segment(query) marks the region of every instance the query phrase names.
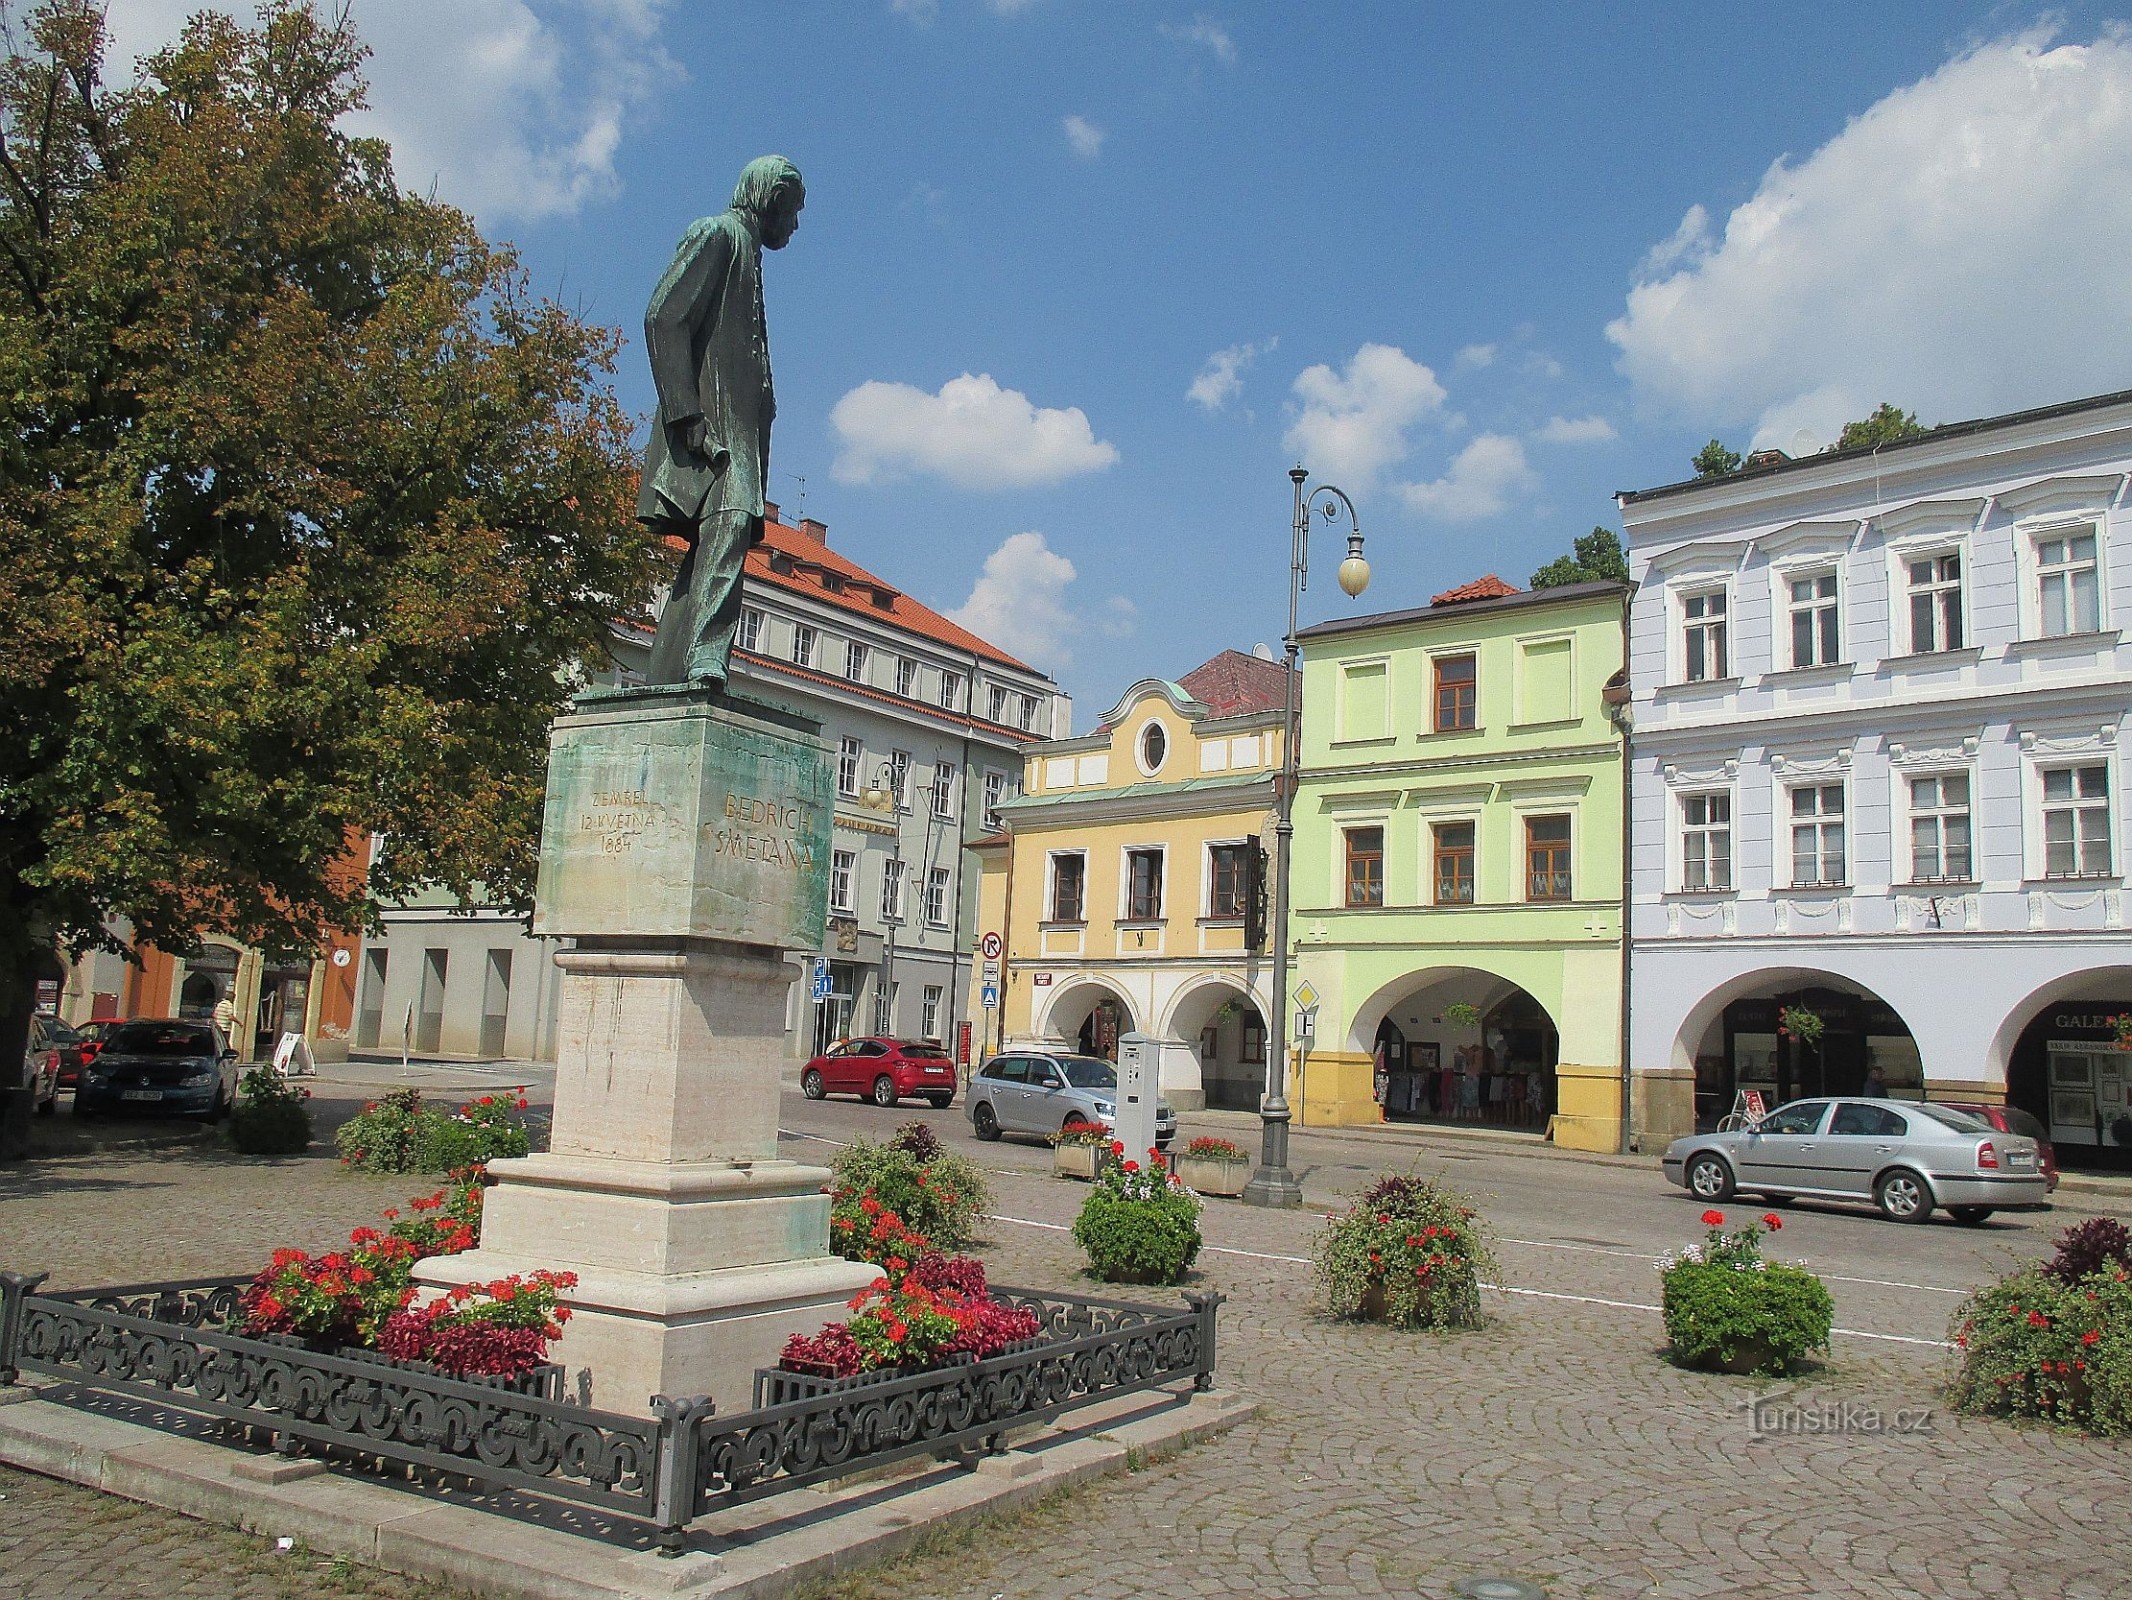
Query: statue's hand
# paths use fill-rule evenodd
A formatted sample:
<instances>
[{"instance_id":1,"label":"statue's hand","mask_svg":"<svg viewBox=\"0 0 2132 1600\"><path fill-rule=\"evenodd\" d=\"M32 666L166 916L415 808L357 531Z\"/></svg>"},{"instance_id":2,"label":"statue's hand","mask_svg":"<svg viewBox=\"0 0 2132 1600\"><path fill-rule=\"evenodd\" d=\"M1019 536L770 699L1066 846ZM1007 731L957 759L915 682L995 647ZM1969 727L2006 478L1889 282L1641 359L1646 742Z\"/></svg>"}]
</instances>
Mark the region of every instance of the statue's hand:
<instances>
[{"instance_id":1,"label":"statue's hand","mask_svg":"<svg viewBox=\"0 0 2132 1600\"><path fill-rule=\"evenodd\" d=\"M707 437L707 426L704 417L699 416L667 422L666 427L669 453L678 457L702 458Z\"/></svg>"}]
</instances>

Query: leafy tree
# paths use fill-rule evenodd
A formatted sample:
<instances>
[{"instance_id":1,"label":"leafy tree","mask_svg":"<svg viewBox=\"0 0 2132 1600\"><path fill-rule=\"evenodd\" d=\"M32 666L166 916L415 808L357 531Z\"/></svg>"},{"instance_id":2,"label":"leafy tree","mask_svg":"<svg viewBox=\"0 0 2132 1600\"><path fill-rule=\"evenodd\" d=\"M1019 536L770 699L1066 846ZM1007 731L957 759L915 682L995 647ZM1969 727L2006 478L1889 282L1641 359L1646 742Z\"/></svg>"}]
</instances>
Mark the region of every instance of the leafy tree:
<instances>
[{"instance_id":1,"label":"leafy tree","mask_svg":"<svg viewBox=\"0 0 2132 1600\"><path fill-rule=\"evenodd\" d=\"M1532 589L1540 589L1584 582L1608 580L1626 582L1629 576L1626 557L1617 534L1604 526L1595 526L1590 534L1577 537L1573 544L1574 554L1558 557L1535 572L1531 580Z\"/></svg>"},{"instance_id":2,"label":"leafy tree","mask_svg":"<svg viewBox=\"0 0 2132 1600\"><path fill-rule=\"evenodd\" d=\"M644 604L661 559L633 518L631 427L606 382L619 337L530 292L518 261L453 208L395 190L386 146L340 127L362 96L360 41L305 0L273 0L249 28L210 12L121 89L106 83L101 0L46 0L9 27L0 78L0 1061L21 1060L32 963L52 949L114 948L113 919L136 941L187 952L211 929L281 952L302 951L423 882L524 904L535 866L548 721L565 705L570 671L603 651L610 618ZM367 878L348 850L375 832L391 842Z\"/></svg>"},{"instance_id":3,"label":"leafy tree","mask_svg":"<svg viewBox=\"0 0 2132 1600\"><path fill-rule=\"evenodd\" d=\"M1744 459L1741 455L1725 446L1720 440L1713 438L1693 457L1692 465L1698 478L1715 478L1729 475L1740 470Z\"/></svg>"},{"instance_id":4,"label":"leafy tree","mask_svg":"<svg viewBox=\"0 0 2132 1600\"><path fill-rule=\"evenodd\" d=\"M1920 436L1928 431L1917 423L1914 413L1906 412L1884 402L1867 418L1845 424L1835 448L1842 449L1874 446Z\"/></svg>"}]
</instances>

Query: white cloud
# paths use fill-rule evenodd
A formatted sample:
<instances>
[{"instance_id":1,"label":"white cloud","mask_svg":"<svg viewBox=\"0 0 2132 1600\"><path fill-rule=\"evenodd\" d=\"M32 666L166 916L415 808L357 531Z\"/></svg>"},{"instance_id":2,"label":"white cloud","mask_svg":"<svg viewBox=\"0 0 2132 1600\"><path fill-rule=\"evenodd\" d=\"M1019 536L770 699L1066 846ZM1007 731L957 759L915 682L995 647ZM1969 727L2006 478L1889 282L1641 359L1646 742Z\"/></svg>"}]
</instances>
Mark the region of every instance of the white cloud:
<instances>
[{"instance_id":1,"label":"white cloud","mask_svg":"<svg viewBox=\"0 0 2132 1600\"><path fill-rule=\"evenodd\" d=\"M1700 434L1752 422L1754 442L1785 446L1803 426L1825 440L1884 399L1916 411L1928 424L2122 387L2126 339L2132 329L2132 129L2132 35L2113 29L2089 44L2055 46L2047 29L1982 44L1877 102L1804 160L1779 159L1715 235L1694 211L1650 259L1608 332L1640 403L1691 420Z\"/></svg>"},{"instance_id":2,"label":"white cloud","mask_svg":"<svg viewBox=\"0 0 2132 1600\"><path fill-rule=\"evenodd\" d=\"M663 0L352 0L353 25L373 52L363 70L370 85L369 108L348 118L350 130L390 141L398 183L466 208L486 223L568 215L619 190L615 160L626 124L658 86L681 83L685 74L660 45ZM187 17L211 0L111 0L108 12L115 80L135 58L174 40ZM254 7L225 0L215 7L250 23Z\"/></svg>"},{"instance_id":3,"label":"white cloud","mask_svg":"<svg viewBox=\"0 0 2132 1600\"><path fill-rule=\"evenodd\" d=\"M1431 370L1396 347L1373 343L1360 346L1343 376L1324 364L1311 366L1296 378L1292 389L1301 407L1284 441L1318 475L1349 479L1359 488L1407 453L1406 429L1443 406L1447 394Z\"/></svg>"},{"instance_id":4,"label":"white cloud","mask_svg":"<svg viewBox=\"0 0 2132 1600\"><path fill-rule=\"evenodd\" d=\"M1233 38L1224 25L1208 13L1198 13L1189 25L1161 24L1159 31L1166 37L1175 41L1204 47L1223 65L1235 65L1240 54Z\"/></svg>"},{"instance_id":5,"label":"white cloud","mask_svg":"<svg viewBox=\"0 0 2132 1600\"><path fill-rule=\"evenodd\" d=\"M1119 459L1116 447L1095 437L1085 413L1078 408L1038 408L1020 391L1002 388L990 375L964 373L932 395L908 384L870 380L842 396L829 416L841 446L831 471L840 482L866 484L917 472L930 473L958 487L979 490L1051 485L1070 477L1107 468Z\"/></svg>"},{"instance_id":6,"label":"white cloud","mask_svg":"<svg viewBox=\"0 0 2132 1600\"><path fill-rule=\"evenodd\" d=\"M1091 160L1097 157L1107 136L1106 130L1077 114L1069 114L1063 120L1063 128L1073 152L1081 158Z\"/></svg>"},{"instance_id":7,"label":"white cloud","mask_svg":"<svg viewBox=\"0 0 2132 1600\"><path fill-rule=\"evenodd\" d=\"M1535 431L1533 437L1542 442L1552 444L1578 444L1610 441L1618 437L1617 430L1606 418L1596 415L1571 420L1557 414Z\"/></svg>"},{"instance_id":8,"label":"white cloud","mask_svg":"<svg viewBox=\"0 0 2132 1600\"><path fill-rule=\"evenodd\" d=\"M1230 346L1209 356L1187 391L1187 397L1209 412L1219 411L1242 391L1242 373L1258 355L1272 352L1278 345L1277 335L1259 344L1243 343Z\"/></svg>"},{"instance_id":9,"label":"white cloud","mask_svg":"<svg viewBox=\"0 0 2132 1600\"><path fill-rule=\"evenodd\" d=\"M1523 446L1516 438L1498 434L1480 434L1470 441L1452 461L1445 475L1431 482L1394 485L1395 490L1409 509L1441 521L1472 521L1499 515L1508 509L1512 501L1531 491L1536 481L1528 465Z\"/></svg>"},{"instance_id":10,"label":"white cloud","mask_svg":"<svg viewBox=\"0 0 2132 1600\"><path fill-rule=\"evenodd\" d=\"M1651 247L1637 269L1636 280L1642 282L1664 275L1685 259L1693 259L1707 251L1709 239L1709 218L1707 210L1700 202L1690 206L1672 235Z\"/></svg>"},{"instance_id":11,"label":"white cloud","mask_svg":"<svg viewBox=\"0 0 2132 1600\"><path fill-rule=\"evenodd\" d=\"M1493 364L1499 352L1499 346L1494 343L1474 343L1461 348L1456 354L1455 360L1459 366L1474 369L1485 368Z\"/></svg>"},{"instance_id":12,"label":"white cloud","mask_svg":"<svg viewBox=\"0 0 2132 1600\"><path fill-rule=\"evenodd\" d=\"M966 602L948 613L951 620L1041 668L1056 671L1072 664L1074 642L1091 631L1117 638L1131 632L1138 621L1135 605L1125 596L1111 596L1092 623L1084 619L1071 602L1068 592L1078 576L1072 561L1049 548L1044 533L1026 530L1006 538L987 558Z\"/></svg>"}]
</instances>

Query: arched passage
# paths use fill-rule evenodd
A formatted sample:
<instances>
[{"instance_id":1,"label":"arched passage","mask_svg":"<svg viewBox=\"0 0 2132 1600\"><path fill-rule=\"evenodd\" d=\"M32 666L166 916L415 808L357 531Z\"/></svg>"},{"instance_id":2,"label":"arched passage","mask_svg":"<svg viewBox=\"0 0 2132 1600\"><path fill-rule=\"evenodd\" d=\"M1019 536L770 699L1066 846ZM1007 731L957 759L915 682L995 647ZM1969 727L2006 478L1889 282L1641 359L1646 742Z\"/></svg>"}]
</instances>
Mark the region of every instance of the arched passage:
<instances>
[{"instance_id":1,"label":"arched passage","mask_svg":"<svg viewBox=\"0 0 2132 1600\"><path fill-rule=\"evenodd\" d=\"M2069 974L2038 988L2008 1013L1991 1041L1987 1064L2004 1072L2009 1104L2034 1116L2050 1138L2061 1166L2132 1171L2132 1050L2120 1036L2118 1017L2132 1017L2132 966L2110 966Z\"/></svg>"},{"instance_id":2,"label":"arched passage","mask_svg":"<svg viewBox=\"0 0 2132 1600\"><path fill-rule=\"evenodd\" d=\"M1115 1061L1119 1037L1139 1027L1128 1001L1114 988L1097 980L1082 979L1063 985L1051 999L1036 1027L1041 1037L1063 1041L1084 1053Z\"/></svg>"},{"instance_id":3,"label":"arched passage","mask_svg":"<svg viewBox=\"0 0 2132 1600\"><path fill-rule=\"evenodd\" d=\"M1178 1041L1191 1050L1199 1066L1201 1087L1209 1107L1248 1110L1258 1109L1265 1087L1267 1029L1262 1009L1241 983L1224 977L1211 977L1186 987L1174 1001L1160 1031L1165 1040Z\"/></svg>"},{"instance_id":4,"label":"arched passage","mask_svg":"<svg viewBox=\"0 0 2132 1600\"><path fill-rule=\"evenodd\" d=\"M1356 1011L1349 1049L1376 1057L1384 1114L1389 1121L1479 1123L1533 1131L1544 1129L1558 1102L1555 1075L1560 1050L1557 1022L1535 996L1507 977L1471 967L1440 967L1409 974L1384 986Z\"/></svg>"},{"instance_id":5,"label":"arched passage","mask_svg":"<svg viewBox=\"0 0 2132 1600\"><path fill-rule=\"evenodd\" d=\"M1709 993L1689 1012L1674 1043L1674 1064L1695 1073L1696 1125L1699 1130L1713 1129L1746 1091L1759 1092L1770 1107L1804 1096L1872 1094L1924 1099L1923 1065L1908 1022L1873 991L1851 979L1816 969L1770 968L1739 976Z\"/></svg>"}]
</instances>

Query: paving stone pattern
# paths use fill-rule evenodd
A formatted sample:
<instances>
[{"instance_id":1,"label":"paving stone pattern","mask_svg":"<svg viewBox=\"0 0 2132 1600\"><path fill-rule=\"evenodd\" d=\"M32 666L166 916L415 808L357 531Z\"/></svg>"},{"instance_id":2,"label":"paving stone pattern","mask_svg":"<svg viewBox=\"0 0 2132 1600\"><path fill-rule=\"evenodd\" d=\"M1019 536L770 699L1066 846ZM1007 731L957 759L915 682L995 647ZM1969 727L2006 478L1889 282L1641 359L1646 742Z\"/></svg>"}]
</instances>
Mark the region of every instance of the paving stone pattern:
<instances>
[{"instance_id":1,"label":"paving stone pattern","mask_svg":"<svg viewBox=\"0 0 2132 1600\"><path fill-rule=\"evenodd\" d=\"M1935 1392L1946 1358L1933 1350L1839 1339L1835 1363L1796 1388L1804 1406L1936 1409L1928 1431L1752 1438L1743 1402L1773 1384L1677 1372L1660 1360L1654 1315L1568 1301L1491 1296L1496 1322L1483 1332L1437 1338L1330 1321L1312 1309L1308 1269L1277 1257L1306 1257L1318 1217L1224 1207L1202 1277L1224 1292L1222 1381L1264 1399L1261 1416L1210 1446L985 1530L982 1537L840 1582L834 1593L869 1600L1185 1596L1447 1596L1457 1578L1493 1572L1527 1577L1556 1597L1994 1597L2012 1593L2118 1600L2128 1592L2120 1522L2132 1496L2132 1448L1950 1416ZM69 1284L241 1269L285 1241L322 1246L411 1191L409 1181L347 1175L323 1159L254 1164L192 1147L65 1159L0 1174L0 1263L46 1262ZM292 1568L260 1541L10 1473L0 1483L0 1596L272 1596ZM1003 1222L986 1254L1001 1281L1075 1287L1076 1253L1066 1233ZM1029 1220L1064 1221L1084 1189L1039 1176L1000 1175L996 1210ZM396 1597L417 1592L397 1578L358 1570L315 1592ZM1575 1292L1568 1265L1517 1257L1522 1285Z\"/></svg>"}]
</instances>

